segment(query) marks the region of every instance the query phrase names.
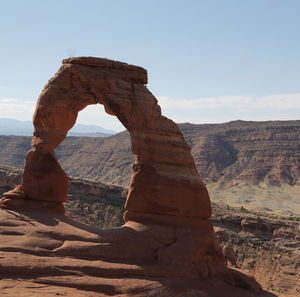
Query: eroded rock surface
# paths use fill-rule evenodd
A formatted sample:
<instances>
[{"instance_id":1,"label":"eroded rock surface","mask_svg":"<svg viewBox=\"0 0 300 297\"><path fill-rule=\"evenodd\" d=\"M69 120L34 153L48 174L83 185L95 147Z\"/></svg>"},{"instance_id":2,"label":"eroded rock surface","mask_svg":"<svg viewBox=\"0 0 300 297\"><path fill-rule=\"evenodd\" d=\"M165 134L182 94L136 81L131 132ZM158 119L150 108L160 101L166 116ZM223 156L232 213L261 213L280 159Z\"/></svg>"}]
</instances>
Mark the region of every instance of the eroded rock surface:
<instances>
[{"instance_id":1,"label":"eroded rock surface","mask_svg":"<svg viewBox=\"0 0 300 297\"><path fill-rule=\"evenodd\" d=\"M92 296L157 297L197 297L201 296L212 297L222 297L226 296L237 297L271 297L276 295L265 292L255 293L248 288L259 289L258 285L254 279L230 268L225 268L220 264L206 262L200 263L195 262L183 264L178 263L168 264L160 263L155 260L160 249L173 243L176 236L176 230L173 226L154 223L150 224L143 224L136 222L129 222L123 227L103 230L83 225L64 216L46 213L15 211L0 209L0 292L5 296L23 296ZM190 232L188 227L181 227L180 232Z\"/></svg>"}]
</instances>

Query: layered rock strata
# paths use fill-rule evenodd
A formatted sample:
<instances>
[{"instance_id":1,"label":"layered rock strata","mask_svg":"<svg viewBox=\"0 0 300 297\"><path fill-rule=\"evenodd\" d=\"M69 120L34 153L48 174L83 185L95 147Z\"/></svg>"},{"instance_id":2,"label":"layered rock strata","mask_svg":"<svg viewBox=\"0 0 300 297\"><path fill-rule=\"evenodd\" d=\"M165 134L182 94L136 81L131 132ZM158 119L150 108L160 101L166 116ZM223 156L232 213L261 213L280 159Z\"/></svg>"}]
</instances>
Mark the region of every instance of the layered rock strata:
<instances>
[{"instance_id":1,"label":"layered rock strata","mask_svg":"<svg viewBox=\"0 0 300 297\"><path fill-rule=\"evenodd\" d=\"M38 100L33 119L34 133L32 140L32 149L27 153L21 185L9 192L5 193L1 203L2 208L55 212L64 214L63 202L67 201L68 179L56 158L54 151L65 138L67 133L74 126L79 111L91 104L103 104L106 112L117 117L131 134L132 150L136 157L125 207L126 211L124 217L126 223L121 229L117 229L105 234L105 244L97 246L97 256L117 258L122 254L122 261L138 260L142 263L157 263L171 265L183 265L186 277L218 277L234 285L258 289L259 285L251 279L228 270L224 265L224 259L211 224L207 219L211 216L211 207L208 192L198 173L188 145L178 127L174 122L161 115L161 111L156 99L145 86L147 82L147 72L143 68L105 59L86 57L64 59L60 69L44 88ZM61 249L54 249L67 255L74 248L65 246ZM120 241L130 239L126 248L121 248ZM169 276L168 272L161 272L165 276ZM84 250L93 249L92 245Z\"/></svg>"}]
</instances>

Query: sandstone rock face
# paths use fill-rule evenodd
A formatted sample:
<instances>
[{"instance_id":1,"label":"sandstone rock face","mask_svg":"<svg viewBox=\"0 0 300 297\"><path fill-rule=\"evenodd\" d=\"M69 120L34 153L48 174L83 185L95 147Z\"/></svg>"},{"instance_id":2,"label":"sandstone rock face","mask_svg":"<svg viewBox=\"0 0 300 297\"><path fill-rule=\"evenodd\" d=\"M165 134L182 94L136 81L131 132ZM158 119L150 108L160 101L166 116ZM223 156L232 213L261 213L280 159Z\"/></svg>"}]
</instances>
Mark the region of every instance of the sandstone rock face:
<instances>
[{"instance_id":1,"label":"sandstone rock face","mask_svg":"<svg viewBox=\"0 0 300 297\"><path fill-rule=\"evenodd\" d=\"M83 225L64 216L38 212L19 212L0 209L0 224L1 228L0 241L0 292L5 296L22 296L28 297L37 296L79 296L102 297L106 296L131 297L186 297L191 296L222 297L226 296L237 297L275 297L267 292L255 293L244 288L259 288L254 280L242 274L238 271L215 264L211 266L208 262L184 264L166 264L155 261L156 252L162 245L166 246L173 243L175 230L172 226L158 224L146 225L132 221L120 228L103 230ZM216 275L225 281L211 277L206 275Z\"/></svg>"},{"instance_id":2,"label":"sandstone rock face","mask_svg":"<svg viewBox=\"0 0 300 297\"><path fill-rule=\"evenodd\" d=\"M54 149L65 139L67 132L74 126L79 111L83 109L88 105L100 103L104 105L106 112L117 117L131 134L132 144L132 151L136 156L126 207L127 211L199 218L207 218L211 215L210 201L207 191L199 176L189 148L176 124L162 115L156 99L145 86L147 82L147 72L142 68L105 59L82 57L65 59L62 66L54 77L48 82L38 100L33 120L35 129L32 141L33 149L27 154L23 177L23 190L29 200L43 200L60 203L66 201L68 184L67 177L56 160Z\"/></svg>"},{"instance_id":3,"label":"sandstone rock face","mask_svg":"<svg viewBox=\"0 0 300 297\"><path fill-rule=\"evenodd\" d=\"M44 88L38 100L33 119L34 127L34 135L32 139L32 149L27 153L22 183L13 190L4 194L0 207L37 212L46 211L64 214L63 202L67 201L68 179L58 162L54 151L65 138L67 133L74 126L79 111L91 104L103 104L106 112L117 117L131 134L132 150L136 157L125 207L126 211L124 217L126 223L123 227L101 232L100 239L87 244L78 242L60 244L57 240L41 243L42 236L34 239L35 248L47 249L58 255L64 255L75 257L85 254L96 257L128 262L143 263L162 265L166 270L142 268L142 274L151 277L159 275L165 277L171 276L192 278L203 277L216 277L233 285L255 290L259 290L260 286L252 279L238 272L225 268L222 252L211 224L208 220L211 214L211 207L208 192L198 173L189 148L176 124L162 115L156 99L145 86L147 82L147 72L142 68L111 60L87 57L65 59L60 69ZM31 246L23 237L18 245ZM31 235L34 230L27 230ZM182 271L179 276L176 271Z\"/></svg>"}]
</instances>

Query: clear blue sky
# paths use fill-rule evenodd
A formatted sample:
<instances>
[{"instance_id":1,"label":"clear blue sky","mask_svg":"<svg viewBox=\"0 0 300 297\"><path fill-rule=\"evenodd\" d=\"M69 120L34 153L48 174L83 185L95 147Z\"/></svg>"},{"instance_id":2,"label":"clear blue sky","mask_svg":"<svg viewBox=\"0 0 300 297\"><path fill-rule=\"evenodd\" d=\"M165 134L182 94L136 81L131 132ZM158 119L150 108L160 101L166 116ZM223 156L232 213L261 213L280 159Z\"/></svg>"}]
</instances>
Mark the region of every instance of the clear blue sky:
<instances>
[{"instance_id":1,"label":"clear blue sky","mask_svg":"<svg viewBox=\"0 0 300 297\"><path fill-rule=\"evenodd\" d=\"M158 99L164 114L178 122L190 121L195 123L212 122L221 122L239 119L249 120L300 119L300 0L212 0L202 1L150 0L86 0L82 1L70 0L35 1L31 0L0 0L0 117L18 118L24 120L30 120L35 102L42 88L58 69L63 58L70 56L93 56L104 57L142 66L148 70L149 82L148 87ZM107 117L93 105L79 118L79 122L98 125L118 130L122 128L111 117Z\"/></svg>"}]
</instances>

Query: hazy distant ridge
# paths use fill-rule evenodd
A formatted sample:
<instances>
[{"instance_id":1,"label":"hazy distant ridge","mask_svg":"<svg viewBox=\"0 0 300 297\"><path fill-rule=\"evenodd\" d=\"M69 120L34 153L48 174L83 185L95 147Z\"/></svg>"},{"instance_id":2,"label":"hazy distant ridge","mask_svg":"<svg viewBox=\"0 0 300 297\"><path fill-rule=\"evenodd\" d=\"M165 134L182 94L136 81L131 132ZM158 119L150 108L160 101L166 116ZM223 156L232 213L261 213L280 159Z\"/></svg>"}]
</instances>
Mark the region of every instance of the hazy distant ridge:
<instances>
[{"instance_id":1,"label":"hazy distant ridge","mask_svg":"<svg viewBox=\"0 0 300 297\"><path fill-rule=\"evenodd\" d=\"M32 136L33 132L33 123L30 121L21 121L12 119L4 118L0 118L0 135L5 135L28 136ZM90 125L76 124L68 133L69 136L80 136L99 137L103 137L110 136L117 133L115 131L106 129L96 125Z\"/></svg>"}]
</instances>

